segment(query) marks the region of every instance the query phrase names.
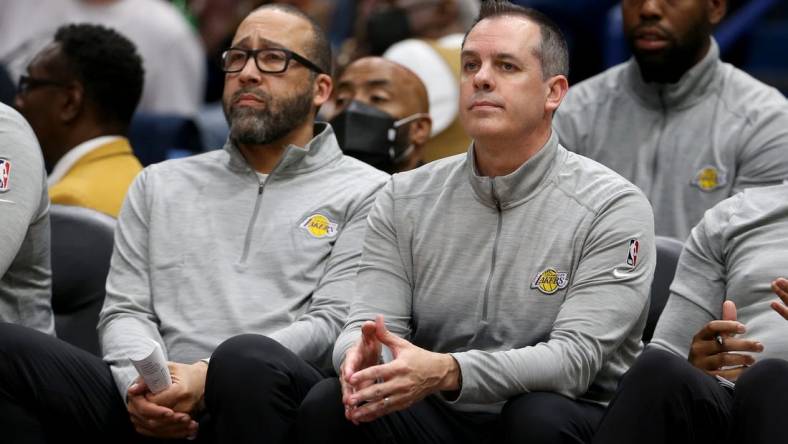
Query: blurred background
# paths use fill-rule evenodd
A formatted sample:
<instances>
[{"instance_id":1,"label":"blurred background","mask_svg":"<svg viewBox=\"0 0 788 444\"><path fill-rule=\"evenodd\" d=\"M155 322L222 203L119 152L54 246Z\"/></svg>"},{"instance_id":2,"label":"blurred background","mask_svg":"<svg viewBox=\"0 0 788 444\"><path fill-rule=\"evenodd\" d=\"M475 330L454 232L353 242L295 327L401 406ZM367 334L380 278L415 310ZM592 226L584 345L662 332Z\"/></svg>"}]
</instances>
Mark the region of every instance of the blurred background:
<instances>
[{"instance_id":1,"label":"blurred background","mask_svg":"<svg viewBox=\"0 0 788 444\"><path fill-rule=\"evenodd\" d=\"M33 55L51 39L55 29L63 23L91 21L114 27L136 43L145 63L147 88L162 84L152 99L146 100L145 91L131 130L132 143L143 165L223 146L227 129L220 103L224 77L219 64L222 51L228 47L237 26L244 16L261 4L284 3L295 6L315 18L329 34L334 51L335 74L358 57L382 54L401 62L409 57L410 45L395 45L414 38L457 46L458 38L471 23L478 9L479 0L287 0L279 1L239 0L49 0L45 2L25 0L0 0L0 101L12 104L17 82ZM723 59L786 94L788 85L788 0L728 0L728 14L715 33ZM520 0L512 2L539 9L555 20L565 33L570 46L570 86L626 59L629 54L622 32L619 2L611 0ZM167 98L176 89L181 89L179 97ZM165 79L175 80L174 86L164 86ZM432 111L437 113L436 105L430 97ZM331 113L331 103L321 113ZM434 131L442 130L436 121Z\"/></svg>"}]
</instances>

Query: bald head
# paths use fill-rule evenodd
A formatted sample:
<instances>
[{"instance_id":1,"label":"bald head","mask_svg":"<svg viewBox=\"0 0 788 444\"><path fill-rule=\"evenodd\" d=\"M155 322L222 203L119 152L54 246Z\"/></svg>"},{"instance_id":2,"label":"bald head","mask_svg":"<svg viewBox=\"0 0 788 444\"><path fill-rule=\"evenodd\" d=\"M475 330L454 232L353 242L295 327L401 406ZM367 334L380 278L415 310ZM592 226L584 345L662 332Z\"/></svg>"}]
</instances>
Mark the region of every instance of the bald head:
<instances>
[{"instance_id":1,"label":"bald head","mask_svg":"<svg viewBox=\"0 0 788 444\"><path fill-rule=\"evenodd\" d=\"M339 78L335 91L335 99L337 112L344 110L351 101L357 100L385 111L398 119L418 113L429 113L429 103L426 88L416 74L400 64L378 57L366 57L357 60L347 66Z\"/></svg>"},{"instance_id":2,"label":"bald head","mask_svg":"<svg viewBox=\"0 0 788 444\"><path fill-rule=\"evenodd\" d=\"M297 8L287 4L272 3L263 5L254 10L243 20L239 29L239 31L245 22L255 22L258 17L273 14L287 14L295 17L299 19L307 32L303 30L292 30L297 33L291 35L301 42L302 54L317 66L330 75L332 71L331 50L331 46L325 33L315 20Z\"/></svg>"}]
</instances>

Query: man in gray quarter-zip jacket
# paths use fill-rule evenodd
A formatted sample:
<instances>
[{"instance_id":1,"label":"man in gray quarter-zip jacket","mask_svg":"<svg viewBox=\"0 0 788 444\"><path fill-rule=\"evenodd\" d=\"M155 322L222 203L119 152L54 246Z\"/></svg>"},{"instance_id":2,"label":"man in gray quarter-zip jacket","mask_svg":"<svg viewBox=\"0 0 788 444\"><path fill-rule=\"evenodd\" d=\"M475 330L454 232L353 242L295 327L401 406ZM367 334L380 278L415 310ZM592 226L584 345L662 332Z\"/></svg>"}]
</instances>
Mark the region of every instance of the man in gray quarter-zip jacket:
<instances>
[{"instance_id":1,"label":"man in gray quarter-zip jacket","mask_svg":"<svg viewBox=\"0 0 788 444\"><path fill-rule=\"evenodd\" d=\"M737 443L759 444L785 442L785 413L788 396L788 282L788 188L787 184L749 189L712 207L693 230L680 257L668 302L660 318L652 341L623 380L594 441L600 443Z\"/></svg>"},{"instance_id":2,"label":"man in gray quarter-zip jacket","mask_svg":"<svg viewBox=\"0 0 788 444\"><path fill-rule=\"evenodd\" d=\"M639 353L655 259L652 209L639 189L602 165L565 150L551 131L551 117L566 92L566 46L557 28L540 14L508 3L487 2L467 36L462 50L461 115L464 128L475 141L466 154L436 161L414 171L395 175L379 195L370 216L357 283L357 298L334 349L334 365L341 377L317 383L302 404L297 429L301 443L383 441L388 442L588 442L619 380ZM378 352L383 344L390 349L394 360L379 365Z\"/></svg>"},{"instance_id":3,"label":"man in gray quarter-zip jacket","mask_svg":"<svg viewBox=\"0 0 788 444\"><path fill-rule=\"evenodd\" d=\"M284 442L297 407L309 388L328 374L331 348L348 313L369 210L388 175L342 154L330 125L314 122L315 110L331 96L330 48L321 30L307 16L292 7L273 5L257 9L242 22L222 62L226 73L224 103L231 130L225 149L185 159L169 161L148 167L135 179L119 216L105 302L98 324L104 360L50 338L12 325L0 327L0 353L12 358L0 360L0 426L4 431L3 442L43 442L69 440L96 442L133 441L145 435L158 439L195 437L207 442ZM154 342L164 351L173 384L155 395L138 377L128 358L146 356Z\"/></svg>"},{"instance_id":4,"label":"man in gray quarter-zip jacket","mask_svg":"<svg viewBox=\"0 0 788 444\"><path fill-rule=\"evenodd\" d=\"M54 334L54 320L51 303L49 203L46 185L46 173L40 148L32 128L19 113L4 104L0 104L0 214L2 221L0 228L0 322L10 322L36 329L48 334Z\"/></svg>"},{"instance_id":5,"label":"man in gray quarter-zip jacket","mask_svg":"<svg viewBox=\"0 0 788 444\"><path fill-rule=\"evenodd\" d=\"M747 187L779 184L788 176L788 102L780 92L763 84L719 58L719 48L711 36L711 29L724 15L725 1L686 0L678 1L622 1L624 30L634 54L633 59L572 87L556 115L554 125L561 143L569 149L610 167L642 189L654 207L656 234L685 239L707 209Z\"/></svg>"}]
</instances>

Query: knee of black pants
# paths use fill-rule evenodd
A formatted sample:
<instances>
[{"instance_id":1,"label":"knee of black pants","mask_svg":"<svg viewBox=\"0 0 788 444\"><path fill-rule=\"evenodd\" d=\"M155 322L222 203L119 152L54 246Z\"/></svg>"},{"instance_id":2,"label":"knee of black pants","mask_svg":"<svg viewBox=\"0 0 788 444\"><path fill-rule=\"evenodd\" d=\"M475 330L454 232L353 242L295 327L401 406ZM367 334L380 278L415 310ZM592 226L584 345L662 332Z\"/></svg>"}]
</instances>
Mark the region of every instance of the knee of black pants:
<instances>
[{"instance_id":1,"label":"knee of black pants","mask_svg":"<svg viewBox=\"0 0 788 444\"><path fill-rule=\"evenodd\" d=\"M736 385L736 391L756 391L782 389L788 388L788 381L786 381L786 375L788 375L788 361L780 359L766 359L758 362L750 368L745 371L738 379Z\"/></svg>"},{"instance_id":2,"label":"knee of black pants","mask_svg":"<svg viewBox=\"0 0 788 444\"><path fill-rule=\"evenodd\" d=\"M24 326L8 323L0 323L0 381L9 381L14 378L9 375L30 364L30 359L43 353L40 351L45 349L44 342L49 341L57 341L55 338Z\"/></svg>"},{"instance_id":3,"label":"knee of black pants","mask_svg":"<svg viewBox=\"0 0 788 444\"><path fill-rule=\"evenodd\" d=\"M284 368L283 359L285 354L290 353L287 349L276 341L265 336L252 334L246 334L233 337L220 344L211 356L206 383L206 393L214 386L223 393L231 396L249 394L252 383L258 388L270 381L273 373L279 372Z\"/></svg>"},{"instance_id":4,"label":"knee of black pants","mask_svg":"<svg viewBox=\"0 0 788 444\"><path fill-rule=\"evenodd\" d=\"M302 402L298 412L296 427L298 442L302 444L324 442L331 442L327 437L336 436L342 436L345 429L353 425L344 417L344 405L342 401L342 395L341 386L338 378L327 378L316 384L309 392Z\"/></svg>"},{"instance_id":5,"label":"knee of black pants","mask_svg":"<svg viewBox=\"0 0 788 444\"><path fill-rule=\"evenodd\" d=\"M684 392L682 388L700 378L706 378L705 374L690 364L688 360L666 351L652 348L645 351L641 354L630 369L624 376L620 384L619 390L627 389L627 387L632 386L629 390L637 391L637 396L653 398L673 395Z\"/></svg>"},{"instance_id":6,"label":"knee of black pants","mask_svg":"<svg viewBox=\"0 0 788 444\"><path fill-rule=\"evenodd\" d=\"M534 444L546 444L567 442L563 438L569 429L568 422L572 420L564 414L568 402L575 402L555 393L545 392L534 392L520 395L512 399L506 403L501 413L501 423L504 436L504 442L511 443L520 442Z\"/></svg>"}]
</instances>

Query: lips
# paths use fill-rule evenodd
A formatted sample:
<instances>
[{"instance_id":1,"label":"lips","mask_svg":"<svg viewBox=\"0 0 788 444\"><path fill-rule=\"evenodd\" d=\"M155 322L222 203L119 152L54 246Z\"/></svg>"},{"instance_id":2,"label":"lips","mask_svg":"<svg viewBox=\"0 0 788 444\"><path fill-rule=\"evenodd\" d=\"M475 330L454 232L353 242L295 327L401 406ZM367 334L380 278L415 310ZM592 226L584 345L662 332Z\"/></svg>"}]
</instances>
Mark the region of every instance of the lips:
<instances>
[{"instance_id":1,"label":"lips","mask_svg":"<svg viewBox=\"0 0 788 444\"><path fill-rule=\"evenodd\" d=\"M504 107L499 103L487 100L478 100L471 103L469 107L470 110L477 109L485 109L500 108Z\"/></svg>"},{"instance_id":2,"label":"lips","mask_svg":"<svg viewBox=\"0 0 788 444\"><path fill-rule=\"evenodd\" d=\"M668 34L663 30L657 27L651 26L646 27L637 28L633 34L634 39L633 41L636 48L647 51L652 51L661 50L668 46L670 41Z\"/></svg>"}]
</instances>

